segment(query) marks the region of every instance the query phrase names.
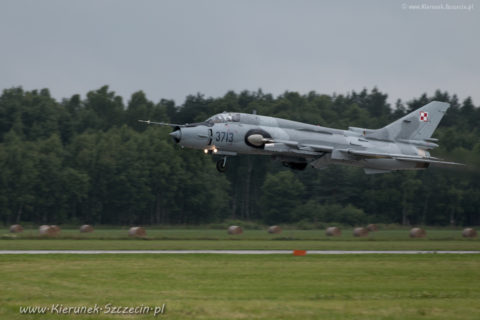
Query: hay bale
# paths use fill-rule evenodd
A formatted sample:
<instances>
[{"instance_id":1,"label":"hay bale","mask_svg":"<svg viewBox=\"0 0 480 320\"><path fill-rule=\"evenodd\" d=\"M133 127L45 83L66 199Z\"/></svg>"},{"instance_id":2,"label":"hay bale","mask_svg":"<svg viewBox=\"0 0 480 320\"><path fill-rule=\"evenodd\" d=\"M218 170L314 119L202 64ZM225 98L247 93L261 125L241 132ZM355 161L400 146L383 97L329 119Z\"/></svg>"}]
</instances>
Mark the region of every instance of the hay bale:
<instances>
[{"instance_id":1,"label":"hay bale","mask_svg":"<svg viewBox=\"0 0 480 320\"><path fill-rule=\"evenodd\" d=\"M39 228L39 233L42 235L48 235L51 231L51 229L49 225L41 225Z\"/></svg>"},{"instance_id":2,"label":"hay bale","mask_svg":"<svg viewBox=\"0 0 480 320\"><path fill-rule=\"evenodd\" d=\"M20 233L24 231L22 230L24 230L22 226L18 224L13 224L15 225L11 225L9 230L10 230L11 233Z\"/></svg>"},{"instance_id":3,"label":"hay bale","mask_svg":"<svg viewBox=\"0 0 480 320\"><path fill-rule=\"evenodd\" d=\"M326 230L326 236L341 236L341 232L340 228L336 227L328 227Z\"/></svg>"},{"instance_id":4,"label":"hay bale","mask_svg":"<svg viewBox=\"0 0 480 320\"><path fill-rule=\"evenodd\" d=\"M51 229L52 228L55 235L59 233L60 233L61 229L58 225L50 225Z\"/></svg>"},{"instance_id":5,"label":"hay bale","mask_svg":"<svg viewBox=\"0 0 480 320\"><path fill-rule=\"evenodd\" d=\"M356 237L367 237L369 232L367 228L362 227L358 227L354 229L353 234Z\"/></svg>"},{"instance_id":6,"label":"hay bale","mask_svg":"<svg viewBox=\"0 0 480 320\"><path fill-rule=\"evenodd\" d=\"M58 226L54 225L42 225L39 227L39 231L40 235L48 236L52 236L56 235L60 232L60 228Z\"/></svg>"},{"instance_id":7,"label":"hay bale","mask_svg":"<svg viewBox=\"0 0 480 320\"><path fill-rule=\"evenodd\" d=\"M80 232L83 233L89 233L94 231L94 229L91 225L85 224L80 227Z\"/></svg>"},{"instance_id":8,"label":"hay bale","mask_svg":"<svg viewBox=\"0 0 480 320\"><path fill-rule=\"evenodd\" d=\"M369 232L373 232L378 231L378 228L376 224L368 224L370 225L366 225L368 226L366 227Z\"/></svg>"},{"instance_id":9,"label":"hay bale","mask_svg":"<svg viewBox=\"0 0 480 320\"><path fill-rule=\"evenodd\" d=\"M426 231L424 229L417 227L410 229L410 237L413 238L422 238L426 236Z\"/></svg>"},{"instance_id":10,"label":"hay bale","mask_svg":"<svg viewBox=\"0 0 480 320\"><path fill-rule=\"evenodd\" d=\"M233 235L238 235L243 233L243 231L242 227L233 225L228 228L228 234Z\"/></svg>"},{"instance_id":11,"label":"hay bale","mask_svg":"<svg viewBox=\"0 0 480 320\"><path fill-rule=\"evenodd\" d=\"M146 230L142 227L131 227L128 232L128 235L134 237L145 237L146 235Z\"/></svg>"},{"instance_id":12,"label":"hay bale","mask_svg":"<svg viewBox=\"0 0 480 320\"><path fill-rule=\"evenodd\" d=\"M471 228L465 228L462 233L462 236L468 238L473 238L477 237L477 233L475 229Z\"/></svg>"},{"instance_id":13,"label":"hay bale","mask_svg":"<svg viewBox=\"0 0 480 320\"><path fill-rule=\"evenodd\" d=\"M278 234L282 232L282 230L279 226L273 225L275 226L270 226L268 229L268 233L273 234Z\"/></svg>"}]
</instances>

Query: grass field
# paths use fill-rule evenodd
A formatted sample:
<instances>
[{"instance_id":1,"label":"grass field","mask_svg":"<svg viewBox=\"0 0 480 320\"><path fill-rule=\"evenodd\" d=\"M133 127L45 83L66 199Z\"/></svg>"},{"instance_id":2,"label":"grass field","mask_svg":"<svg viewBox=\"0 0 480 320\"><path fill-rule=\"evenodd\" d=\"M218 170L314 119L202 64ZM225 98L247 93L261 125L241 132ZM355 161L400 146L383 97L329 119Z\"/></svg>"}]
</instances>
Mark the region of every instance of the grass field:
<instances>
[{"instance_id":1,"label":"grass field","mask_svg":"<svg viewBox=\"0 0 480 320\"><path fill-rule=\"evenodd\" d=\"M371 241L367 240L351 241L320 240L316 241L308 240L294 240L290 241L284 240L273 240L269 241L263 240L151 240L72 240L0 240L0 250L193 250L197 249L236 250L347 250L467 250L480 251L480 240L447 240L441 241L419 239L421 240L383 240Z\"/></svg>"},{"instance_id":2,"label":"grass field","mask_svg":"<svg viewBox=\"0 0 480 320\"><path fill-rule=\"evenodd\" d=\"M21 306L50 306L57 303L66 306L104 306L109 303L116 306L134 307L143 305L152 306L166 305L166 312L156 318L177 319L423 319L480 319L480 288L477 283L480 278L480 255L420 255L398 256L391 255L313 256L297 257L286 255L258 256L204 255L140 255L84 256L62 255L36 256L0 256L0 319L154 319L153 314L112 316L101 313L93 315L27 315L18 313Z\"/></svg>"},{"instance_id":3,"label":"grass field","mask_svg":"<svg viewBox=\"0 0 480 320\"><path fill-rule=\"evenodd\" d=\"M170 319L452 319L480 319L480 288L477 283L480 279L480 255L366 255L293 257L289 255L247 256L219 255L130 255L114 254L110 255L56 255L40 256L18 255L0 255L0 319L118 319L153 319L153 310L147 314L121 315L105 314L107 304L120 307L157 306L166 305L166 312L156 317ZM77 229L63 230L60 235L52 238L40 237L37 229L18 234L3 233L0 242L0 250L64 249L93 250L221 249L346 250L480 250L480 239L462 239L460 230L437 229L427 230L427 237L423 239L410 239L407 230L386 230L372 233L366 238L354 238L351 230L344 230L341 237L326 237L323 230L286 230L278 235L272 235L263 230L246 230L243 235L231 236L224 230L192 229L148 229L146 239L134 239L127 236L127 229L103 229L90 234L80 234ZM44 314L20 314L20 307L62 305L66 307L93 307L96 305L105 308L96 315L53 314L51 309Z\"/></svg>"},{"instance_id":4,"label":"grass field","mask_svg":"<svg viewBox=\"0 0 480 320\"><path fill-rule=\"evenodd\" d=\"M0 240L0 250L70 250L117 250L202 249L222 249L291 250L297 249L314 250L480 250L480 242L479 238L471 239L461 238L461 230L427 230L427 237L423 239L410 239L408 230L388 230L371 233L367 238L354 238L351 230L344 230L341 237L327 237L323 230L285 230L280 235L269 234L264 230L247 230L241 235L229 236L225 230L191 229L157 229L147 230L148 237L144 239L134 239L127 237L127 229L109 230L97 230L89 234L82 234L75 230L62 230L60 235L54 238L42 237L38 235L38 230L27 230L20 234L12 234L5 232Z\"/></svg>"}]
</instances>

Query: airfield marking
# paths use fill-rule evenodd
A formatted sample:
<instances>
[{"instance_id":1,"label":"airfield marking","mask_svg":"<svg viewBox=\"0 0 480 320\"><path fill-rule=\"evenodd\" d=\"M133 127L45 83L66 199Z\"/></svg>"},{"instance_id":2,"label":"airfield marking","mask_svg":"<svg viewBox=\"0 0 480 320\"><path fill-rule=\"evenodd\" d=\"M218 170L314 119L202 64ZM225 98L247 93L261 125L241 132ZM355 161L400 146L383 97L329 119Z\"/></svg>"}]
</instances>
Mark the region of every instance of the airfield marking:
<instances>
[{"instance_id":1,"label":"airfield marking","mask_svg":"<svg viewBox=\"0 0 480 320\"><path fill-rule=\"evenodd\" d=\"M96 254L222 254L245 255L258 255L281 254L293 254L294 250L0 250L0 254L4 255L13 254L29 254L33 255L52 254L77 254L81 255ZM480 254L480 251L455 251L429 250L423 251L415 250L408 250L390 251L384 250L378 251L356 250L348 250L344 251L338 250L307 250L305 254L324 255L338 255L361 254L404 254L408 255L419 254Z\"/></svg>"}]
</instances>

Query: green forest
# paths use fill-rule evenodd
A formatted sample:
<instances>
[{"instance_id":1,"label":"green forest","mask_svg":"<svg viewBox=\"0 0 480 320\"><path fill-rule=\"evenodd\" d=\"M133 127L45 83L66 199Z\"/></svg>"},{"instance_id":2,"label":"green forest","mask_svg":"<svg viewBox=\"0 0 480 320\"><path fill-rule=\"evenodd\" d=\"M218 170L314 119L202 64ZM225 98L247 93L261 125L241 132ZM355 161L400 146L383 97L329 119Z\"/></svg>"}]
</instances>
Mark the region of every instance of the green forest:
<instances>
[{"instance_id":1,"label":"green forest","mask_svg":"<svg viewBox=\"0 0 480 320\"><path fill-rule=\"evenodd\" d=\"M13 223L50 224L74 224L79 223L121 225L141 224L188 225L215 223L232 219L274 224L320 225L324 223L336 223L353 226L368 223L439 225L480 225L480 110L469 97L461 101L456 95L438 90L431 96L425 94L415 99L390 105L386 94L376 89L329 95L312 92L305 94L286 92L278 96L258 91L227 92L223 97L206 97L200 94L188 95L181 106L170 100L150 101L142 91L137 91L126 101L106 86L87 92L85 97L77 95L57 101L47 89L27 91L18 87L3 90L0 100L0 219L6 225ZM265 156L238 156L229 158L227 173L216 172L214 159L198 150L182 149L171 140L169 128L147 126L136 121L142 119L174 123L188 123L202 121L214 114L229 111L261 114L342 129L352 126L376 129L433 100L449 102L451 106L434 135L439 141L440 147L432 151L432 155L468 165L460 169L430 167L424 171L397 172L379 175L365 175L362 169L342 166L331 166L323 170L308 168L303 171L291 170Z\"/></svg>"}]
</instances>

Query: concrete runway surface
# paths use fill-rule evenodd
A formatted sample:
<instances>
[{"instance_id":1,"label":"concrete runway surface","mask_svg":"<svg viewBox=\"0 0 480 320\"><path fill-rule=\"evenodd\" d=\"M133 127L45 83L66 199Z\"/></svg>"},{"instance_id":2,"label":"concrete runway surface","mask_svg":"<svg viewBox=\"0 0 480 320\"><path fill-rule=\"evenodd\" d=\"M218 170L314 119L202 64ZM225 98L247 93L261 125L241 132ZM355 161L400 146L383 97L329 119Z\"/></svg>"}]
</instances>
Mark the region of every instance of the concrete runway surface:
<instances>
[{"instance_id":1,"label":"concrete runway surface","mask_svg":"<svg viewBox=\"0 0 480 320\"><path fill-rule=\"evenodd\" d=\"M245 255L260 255L283 254L293 254L293 250L0 250L0 255L19 254L43 255L46 254L77 254L81 255L102 254L222 254ZM409 255L416 254L480 254L480 251L415 251L411 250L397 251L369 251L363 250L343 251L331 250L333 251L313 250L306 250L306 254L323 255L372 254L405 254Z\"/></svg>"}]
</instances>

